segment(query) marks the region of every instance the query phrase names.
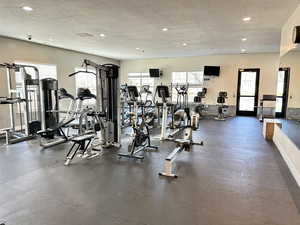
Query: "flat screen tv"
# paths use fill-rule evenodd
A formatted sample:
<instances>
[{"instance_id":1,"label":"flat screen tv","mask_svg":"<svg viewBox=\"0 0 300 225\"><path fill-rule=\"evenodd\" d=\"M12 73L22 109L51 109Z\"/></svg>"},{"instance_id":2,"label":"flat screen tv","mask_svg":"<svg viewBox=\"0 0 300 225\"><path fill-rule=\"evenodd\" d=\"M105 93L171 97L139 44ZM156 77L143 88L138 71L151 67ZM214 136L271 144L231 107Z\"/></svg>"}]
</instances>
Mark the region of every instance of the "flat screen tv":
<instances>
[{"instance_id":1,"label":"flat screen tv","mask_svg":"<svg viewBox=\"0 0 300 225\"><path fill-rule=\"evenodd\" d=\"M151 77L160 77L160 70L158 69L149 69L150 78Z\"/></svg>"},{"instance_id":2,"label":"flat screen tv","mask_svg":"<svg viewBox=\"0 0 300 225\"><path fill-rule=\"evenodd\" d=\"M204 69L204 76L219 76L220 74L220 66L205 66Z\"/></svg>"}]
</instances>

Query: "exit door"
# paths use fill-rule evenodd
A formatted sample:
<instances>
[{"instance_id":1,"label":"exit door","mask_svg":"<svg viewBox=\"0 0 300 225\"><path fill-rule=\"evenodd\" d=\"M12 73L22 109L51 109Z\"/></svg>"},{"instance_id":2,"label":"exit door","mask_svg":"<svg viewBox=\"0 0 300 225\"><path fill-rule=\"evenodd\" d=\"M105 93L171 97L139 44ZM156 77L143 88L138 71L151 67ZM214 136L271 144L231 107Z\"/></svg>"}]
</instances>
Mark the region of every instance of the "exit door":
<instances>
[{"instance_id":1,"label":"exit door","mask_svg":"<svg viewBox=\"0 0 300 225\"><path fill-rule=\"evenodd\" d=\"M237 99L237 115L248 116L256 116L257 114L258 96L259 85L259 81L260 69L240 69L239 71L238 78Z\"/></svg>"},{"instance_id":2,"label":"exit door","mask_svg":"<svg viewBox=\"0 0 300 225\"><path fill-rule=\"evenodd\" d=\"M276 109L276 117L279 118L285 118L286 116L287 107L288 99L289 84L290 70L289 68L280 68L278 72L277 87Z\"/></svg>"}]
</instances>

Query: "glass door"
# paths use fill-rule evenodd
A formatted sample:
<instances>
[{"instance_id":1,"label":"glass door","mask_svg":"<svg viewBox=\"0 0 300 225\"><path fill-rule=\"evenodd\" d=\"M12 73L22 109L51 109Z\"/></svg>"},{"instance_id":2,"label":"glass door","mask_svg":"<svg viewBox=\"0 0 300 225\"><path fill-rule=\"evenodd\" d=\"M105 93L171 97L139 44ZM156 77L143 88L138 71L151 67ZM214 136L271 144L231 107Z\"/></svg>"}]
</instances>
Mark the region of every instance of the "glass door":
<instances>
[{"instance_id":1,"label":"glass door","mask_svg":"<svg viewBox=\"0 0 300 225\"><path fill-rule=\"evenodd\" d=\"M289 76L290 72L289 68L280 68L278 72L277 87L276 109L276 117L281 118L285 118L286 116L287 105L288 99L289 80Z\"/></svg>"},{"instance_id":2,"label":"glass door","mask_svg":"<svg viewBox=\"0 0 300 225\"><path fill-rule=\"evenodd\" d=\"M237 106L237 115L250 116L256 116L257 114L258 97L259 79L260 69L240 69L239 72L238 79Z\"/></svg>"}]
</instances>

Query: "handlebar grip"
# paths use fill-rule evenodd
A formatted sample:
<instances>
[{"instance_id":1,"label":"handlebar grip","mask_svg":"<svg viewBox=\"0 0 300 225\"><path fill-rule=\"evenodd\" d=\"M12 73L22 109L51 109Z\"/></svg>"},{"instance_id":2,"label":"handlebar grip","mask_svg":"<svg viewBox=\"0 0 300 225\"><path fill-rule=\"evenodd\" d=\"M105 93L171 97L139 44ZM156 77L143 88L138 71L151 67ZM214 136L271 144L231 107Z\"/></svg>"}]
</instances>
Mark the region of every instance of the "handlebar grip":
<instances>
[{"instance_id":1,"label":"handlebar grip","mask_svg":"<svg viewBox=\"0 0 300 225\"><path fill-rule=\"evenodd\" d=\"M67 75L70 77L71 77L77 74L79 72L74 72L74 73Z\"/></svg>"}]
</instances>

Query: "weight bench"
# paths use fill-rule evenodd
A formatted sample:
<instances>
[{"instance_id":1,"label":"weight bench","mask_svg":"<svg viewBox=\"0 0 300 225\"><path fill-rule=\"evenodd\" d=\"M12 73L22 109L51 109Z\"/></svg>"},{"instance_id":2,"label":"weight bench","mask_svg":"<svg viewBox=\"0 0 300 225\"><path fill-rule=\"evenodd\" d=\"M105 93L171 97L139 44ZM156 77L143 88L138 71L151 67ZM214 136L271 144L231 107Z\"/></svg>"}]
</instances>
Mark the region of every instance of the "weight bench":
<instances>
[{"instance_id":1,"label":"weight bench","mask_svg":"<svg viewBox=\"0 0 300 225\"><path fill-rule=\"evenodd\" d=\"M69 139L69 138L62 129L65 127L73 121L76 120L73 118L71 119L57 124L57 126L43 130L38 131L37 134L41 137L40 141L40 145L45 148L51 147L59 144L67 142ZM52 139L53 141L45 143L42 140L42 138L47 139ZM58 134L63 138L61 138L54 140L56 134Z\"/></svg>"},{"instance_id":2,"label":"weight bench","mask_svg":"<svg viewBox=\"0 0 300 225\"><path fill-rule=\"evenodd\" d=\"M71 148L69 150L66 156L66 160L64 165L67 166L69 165L79 150L81 150L81 155L84 155L86 152L92 141L95 137L95 134L87 134L85 135L79 136L72 139L71 142L73 142L73 144ZM92 156L94 157L99 155L100 154L96 154Z\"/></svg>"}]
</instances>

